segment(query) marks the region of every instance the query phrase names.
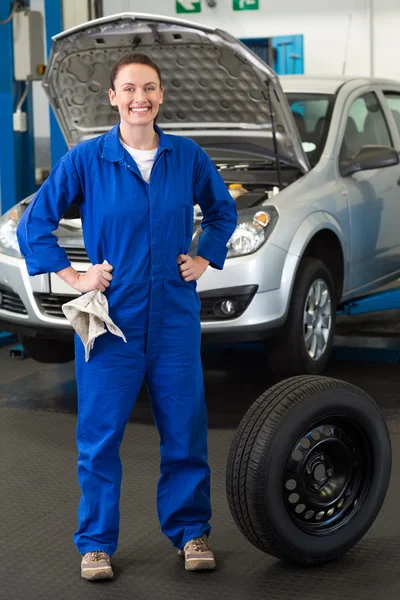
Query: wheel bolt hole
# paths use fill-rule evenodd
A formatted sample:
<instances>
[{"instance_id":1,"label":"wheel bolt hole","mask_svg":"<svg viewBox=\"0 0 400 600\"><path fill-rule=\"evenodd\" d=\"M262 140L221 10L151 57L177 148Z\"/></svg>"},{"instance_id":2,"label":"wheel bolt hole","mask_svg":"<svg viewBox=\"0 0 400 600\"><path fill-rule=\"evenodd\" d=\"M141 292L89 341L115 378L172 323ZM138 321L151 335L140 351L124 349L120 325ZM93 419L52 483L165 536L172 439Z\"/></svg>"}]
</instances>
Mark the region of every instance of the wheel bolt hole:
<instances>
[{"instance_id":1,"label":"wheel bolt hole","mask_svg":"<svg viewBox=\"0 0 400 600\"><path fill-rule=\"evenodd\" d=\"M303 453L299 450L295 450L292 454L292 458L297 462L301 461L303 457Z\"/></svg>"},{"instance_id":2,"label":"wheel bolt hole","mask_svg":"<svg viewBox=\"0 0 400 600\"><path fill-rule=\"evenodd\" d=\"M302 439L300 443L303 448L305 449L309 449L311 445L311 443L309 439L305 437L305 438Z\"/></svg>"},{"instance_id":3,"label":"wheel bolt hole","mask_svg":"<svg viewBox=\"0 0 400 600\"><path fill-rule=\"evenodd\" d=\"M299 500L300 498L298 494L294 493L289 496L289 502L292 504L296 504Z\"/></svg>"},{"instance_id":4,"label":"wheel bolt hole","mask_svg":"<svg viewBox=\"0 0 400 600\"><path fill-rule=\"evenodd\" d=\"M295 509L295 512L298 514L300 514L304 512L306 508L307 507L303 504L298 504Z\"/></svg>"},{"instance_id":5,"label":"wheel bolt hole","mask_svg":"<svg viewBox=\"0 0 400 600\"><path fill-rule=\"evenodd\" d=\"M315 441L319 441L321 437L320 433L317 429L313 429L311 432L311 436Z\"/></svg>"},{"instance_id":6,"label":"wheel bolt hole","mask_svg":"<svg viewBox=\"0 0 400 600\"><path fill-rule=\"evenodd\" d=\"M306 520L310 520L314 515L314 511L310 510L305 513L305 518Z\"/></svg>"},{"instance_id":7,"label":"wheel bolt hole","mask_svg":"<svg viewBox=\"0 0 400 600\"><path fill-rule=\"evenodd\" d=\"M286 489L290 491L293 491L297 486L297 484L295 480L291 479L286 482Z\"/></svg>"},{"instance_id":8,"label":"wheel bolt hole","mask_svg":"<svg viewBox=\"0 0 400 600\"><path fill-rule=\"evenodd\" d=\"M329 517L333 515L335 509L333 508L329 509L327 512L327 516Z\"/></svg>"},{"instance_id":9,"label":"wheel bolt hole","mask_svg":"<svg viewBox=\"0 0 400 600\"><path fill-rule=\"evenodd\" d=\"M324 516L325 515L324 511L320 511L316 516L316 520L320 521Z\"/></svg>"}]
</instances>

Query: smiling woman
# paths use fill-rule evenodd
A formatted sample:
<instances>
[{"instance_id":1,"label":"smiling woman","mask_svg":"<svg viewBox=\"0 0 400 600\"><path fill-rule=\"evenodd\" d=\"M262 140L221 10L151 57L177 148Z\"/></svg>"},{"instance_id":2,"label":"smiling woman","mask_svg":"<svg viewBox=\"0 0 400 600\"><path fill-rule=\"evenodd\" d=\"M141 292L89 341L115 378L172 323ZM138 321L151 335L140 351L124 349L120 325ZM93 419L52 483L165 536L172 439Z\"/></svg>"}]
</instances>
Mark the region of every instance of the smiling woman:
<instances>
[{"instance_id":1,"label":"smiling woman","mask_svg":"<svg viewBox=\"0 0 400 600\"><path fill-rule=\"evenodd\" d=\"M110 561L118 544L121 467L118 453L127 421L145 379L161 440L161 476L158 488L158 512L162 531L185 558L185 567L189 570L213 569L216 561L207 541L210 530L210 472L207 456L207 417L200 351L200 303L195 284L209 266L222 270L228 251L227 245L237 225L236 205L210 157L193 140L177 135L167 135L155 123L164 94L159 68L145 54L127 54L112 69L109 101L119 112L119 122L109 132L78 144L61 159L21 218L17 232L20 249L25 258L29 274L54 273L75 290L83 294L104 292L110 316L124 334L124 340L103 329L88 357L84 339L80 339L78 326L75 341L79 409L77 435L79 481L82 493L74 542L82 555L81 574L84 579L104 579L114 576ZM72 202L77 204L81 213L83 237L91 265L86 273L77 273L54 233ZM201 207L203 232L192 258L189 253L193 232L194 204Z\"/></svg>"},{"instance_id":2,"label":"smiling woman","mask_svg":"<svg viewBox=\"0 0 400 600\"><path fill-rule=\"evenodd\" d=\"M122 140L132 147L129 141L132 137L131 125L142 125L147 126L158 118L159 106L163 103L164 91L162 85L160 68L146 55L137 53L125 55L114 67L111 76L111 84L109 95L111 105L119 110L121 122L120 132ZM144 150L153 149L134 146L138 149Z\"/></svg>"}]
</instances>

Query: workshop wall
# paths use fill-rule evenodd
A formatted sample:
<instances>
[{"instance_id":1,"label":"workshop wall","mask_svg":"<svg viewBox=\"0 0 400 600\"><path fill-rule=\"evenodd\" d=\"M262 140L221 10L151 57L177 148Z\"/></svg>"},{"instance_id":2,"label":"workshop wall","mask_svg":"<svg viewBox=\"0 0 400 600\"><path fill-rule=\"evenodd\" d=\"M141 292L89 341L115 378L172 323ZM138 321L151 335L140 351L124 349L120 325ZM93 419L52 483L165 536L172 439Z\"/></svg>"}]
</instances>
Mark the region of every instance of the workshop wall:
<instances>
[{"instance_id":1,"label":"workshop wall","mask_svg":"<svg viewBox=\"0 0 400 600\"><path fill-rule=\"evenodd\" d=\"M180 16L210 26L218 26L241 38L250 37L267 37L300 34L304 34L304 61L305 73L311 75L341 75L346 61L346 75L371 75L372 70L376 76L400 78L400 70L393 58L393 45L390 40L396 41L400 24L400 6L397 0L338 0L304 0L300 3L296 0L281 0L277 3L270 0L259 0L260 10L232 11L232 0L217 0L217 7L212 9L207 4L206 0L202 0L202 12ZM156 13L176 17L175 0L103 0L104 14L108 15L126 11ZM370 6L373 2L373 67L371 63L371 33Z\"/></svg>"}]
</instances>

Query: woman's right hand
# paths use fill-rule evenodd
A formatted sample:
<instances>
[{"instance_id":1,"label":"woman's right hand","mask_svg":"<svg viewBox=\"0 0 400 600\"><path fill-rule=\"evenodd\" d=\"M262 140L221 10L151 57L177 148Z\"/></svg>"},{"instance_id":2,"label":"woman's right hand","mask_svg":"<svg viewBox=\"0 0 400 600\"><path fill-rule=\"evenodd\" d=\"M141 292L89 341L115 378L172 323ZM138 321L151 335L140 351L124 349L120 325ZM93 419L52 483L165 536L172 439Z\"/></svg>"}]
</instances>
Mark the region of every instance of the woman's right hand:
<instances>
[{"instance_id":1,"label":"woman's right hand","mask_svg":"<svg viewBox=\"0 0 400 600\"><path fill-rule=\"evenodd\" d=\"M79 274L74 286L79 292L84 293L96 290L103 292L108 288L113 277L111 273L113 266L107 263L91 265L85 274Z\"/></svg>"}]
</instances>

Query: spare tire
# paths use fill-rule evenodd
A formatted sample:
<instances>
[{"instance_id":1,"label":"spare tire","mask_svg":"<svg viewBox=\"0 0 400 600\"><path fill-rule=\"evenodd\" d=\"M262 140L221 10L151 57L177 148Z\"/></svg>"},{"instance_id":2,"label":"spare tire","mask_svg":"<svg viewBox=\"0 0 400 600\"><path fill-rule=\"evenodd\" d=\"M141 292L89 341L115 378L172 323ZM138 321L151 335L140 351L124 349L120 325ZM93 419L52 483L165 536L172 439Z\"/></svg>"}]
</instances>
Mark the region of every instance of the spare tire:
<instances>
[{"instance_id":1,"label":"spare tire","mask_svg":"<svg viewBox=\"0 0 400 600\"><path fill-rule=\"evenodd\" d=\"M362 390L348 383L320 376L298 376L281 382L264 393L250 408L242 420L231 445L227 464L226 487L229 506L233 517L242 534L255 546L266 553L288 561L307 565L327 562L350 550L364 536L375 520L385 498L390 478L391 466L391 445L386 423L376 403Z\"/></svg>"}]
</instances>

